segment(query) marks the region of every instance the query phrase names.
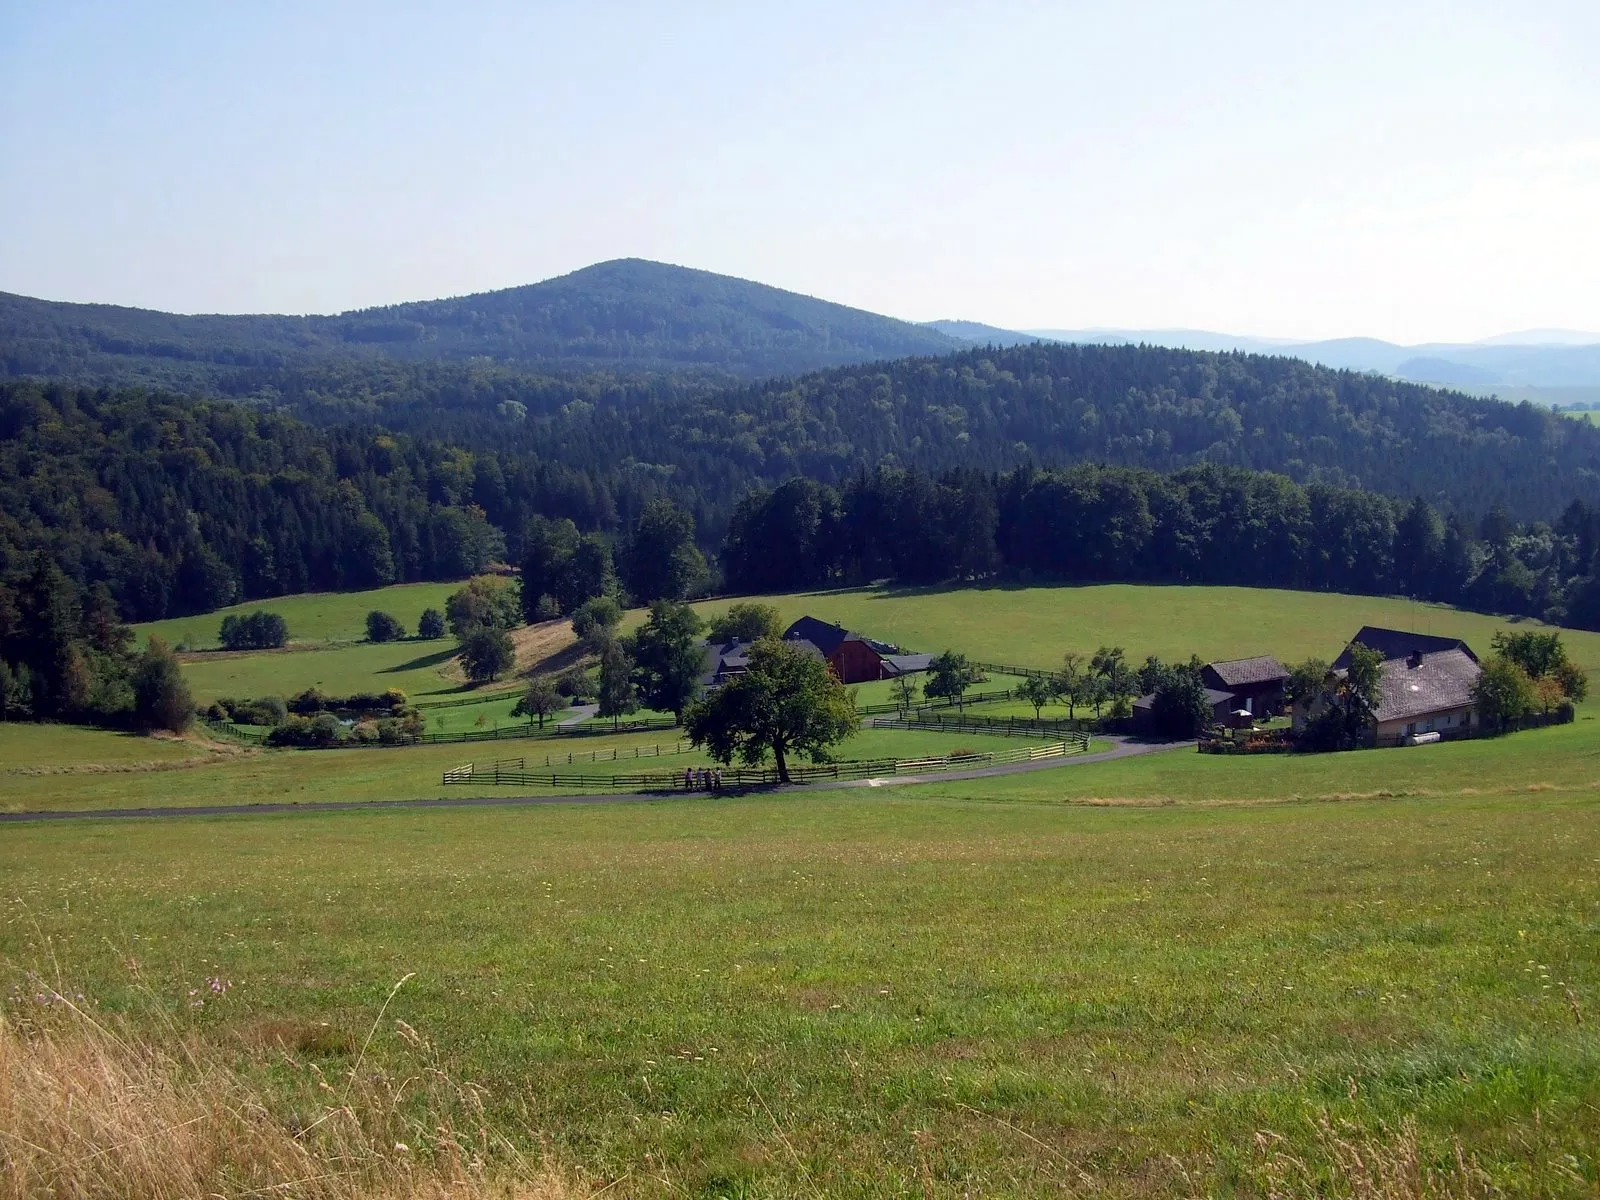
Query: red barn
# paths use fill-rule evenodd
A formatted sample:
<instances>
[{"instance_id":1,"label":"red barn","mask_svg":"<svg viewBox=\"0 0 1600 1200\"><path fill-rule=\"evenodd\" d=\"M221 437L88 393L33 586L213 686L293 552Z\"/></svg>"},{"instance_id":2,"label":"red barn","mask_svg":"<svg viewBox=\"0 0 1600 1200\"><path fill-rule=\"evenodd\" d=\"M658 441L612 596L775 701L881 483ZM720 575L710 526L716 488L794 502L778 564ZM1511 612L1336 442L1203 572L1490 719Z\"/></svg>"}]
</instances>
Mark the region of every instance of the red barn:
<instances>
[{"instance_id":1,"label":"red barn","mask_svg":"<svg viewBox=\"0 0 1600 1200\"><path fill-rule=\"evenodd\" d=\"M918 667L909 667L902 661L927 656L908 656L886 653L891 647L881 647L862 636L835 625L807 616L795 621L783 635L786 642L810 648L826 661L836 676L846 685L891 678L909 669L926 669L925 661Z\"/></svg>"}]
</instances>

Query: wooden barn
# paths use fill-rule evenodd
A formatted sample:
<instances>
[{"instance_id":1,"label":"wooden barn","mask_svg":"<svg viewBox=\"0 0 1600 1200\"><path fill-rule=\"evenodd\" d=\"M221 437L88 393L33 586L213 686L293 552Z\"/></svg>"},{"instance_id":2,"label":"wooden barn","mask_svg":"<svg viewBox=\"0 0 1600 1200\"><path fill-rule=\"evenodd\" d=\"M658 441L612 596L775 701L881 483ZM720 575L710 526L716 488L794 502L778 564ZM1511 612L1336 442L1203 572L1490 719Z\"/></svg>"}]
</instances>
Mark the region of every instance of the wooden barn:
<instances>
[{"instance_id":1,"label":"wooden barn","mask_svg":"<svg viewBox=\"0 0 1600 1200\"><path fill-rule=\"evenodd\" d=\"M905 654L884 643L877 642L833 624L806 615L794 622L782 636L786 642L810 648L826 661L842 683L853 684L893 678L903 674L926 670L931 658L926 654Z\"/></svg>"}]
</instances>

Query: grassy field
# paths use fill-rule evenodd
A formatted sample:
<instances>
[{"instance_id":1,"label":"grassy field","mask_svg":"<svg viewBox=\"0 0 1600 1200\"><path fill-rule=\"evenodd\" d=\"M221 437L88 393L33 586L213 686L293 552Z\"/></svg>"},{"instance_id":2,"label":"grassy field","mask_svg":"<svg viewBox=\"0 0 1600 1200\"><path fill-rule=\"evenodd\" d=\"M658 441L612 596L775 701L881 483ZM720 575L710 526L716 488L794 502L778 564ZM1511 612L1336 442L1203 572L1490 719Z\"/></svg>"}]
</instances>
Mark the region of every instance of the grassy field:
<instances>
[{"instance_id":1,"label":"grassy field","mask_svg":"<svg viewBox=\"0 0 1600 1200\"><path fill-rule=\"evenodd\" d=\"M25 1018L46 977L83 994L97 1015L236 1068L291 1126L302 1120L309 1072L422 1077L407 1029L421 1031L447 1073L482 1084L488 1123L522 1150L576 1167L614 1196L1331 1195L1596 1195L1600 1178L1600 737L1591 703L1574 724L1484 741L1342 755L1219 757L1182 750L980 781L591 806L383 811L4 827L0 850L0 1007ZM1048 667L1066 650L1122 643L1131 657L1332 656L1361 623L1411 624L1464 637L1483 652L1499 620L1395 601L1233 589L1090 587L891 593L871 590L778 598L786 618L808 611L917 648ZM561 766L605 775L703 762L665 732L364 751L247 753L77 729L0 726L0 810L440 796L440 772L465 761L616 751L617 760ZM197 691L293 691L322 679L412 679L408 692L439 696L450 686L414 647L349 647L187 664ZM1017 747L1012 739L870 730L840 749L855 758ZM445 713L452 725L510 717L507 697ZM1600 670L1600 634L1567 635L1577 661Z\"/></svg>"},{"instance_id":2,"label":"grassy field","mask_svg":"<svg viewBox=\"0 0 1600 1200\"><path fill-rule=\"evenodd\" d=\"M1260 589L1114 584L1110 585L920 590L866 588L762 598L778 607L785 623L807 613L919 651L938 652L951 647L981 661L1053 668L1068 650L1090 655L1100 644L1121 645L1136 665L1148 654L1184 661L1193 653L1208 661L1272 653L1287 664L1313 655L1331 660L1364 623L1465 638L1479 654L1487 654L1492 633L1512 626L1506 619L1398 599ZM1600 672L1600 633L1571 631L1563 635L1575 660L1592 672ZM696 607L710 614L725 609L727 601L708 601Z\"/></svg>"},{"instance_id":3,"label":"grassy field","mask_svg":"<svg viewBox=\"0 0 1600 1200\"><path fill-rule=\"evenodd\" d=\"M203 615L167 619L135 626L141 639L155 632L173 646L181 644L192 650L218 647L218 631L225 616L264 610L284 616L292 642L347 642L365 639L365 615L376 608L397 617L413 635L422 611L430 607L443 611L447 597L462 586L460 582L404 584L361 592L304 594L251 601Z\"/></svg>"},{"instance_id":4,"label":"grassy field","mask_svg":"<svg viewBox=\"0 0 1600 1200\"><path fill-rule=\"evenodd\" d=\"M81 737L48 745L35 762L26 741L12 736L8 736L0 742L0 811L72 810L349 800L366 801L497 794L493 786L443 788L441 773L462 763L524 758L531 767L558 766L562 774L579 773L603 776L711 765L706 752L693 749L672 730L573 737L521 738L417 747L308 751L280 750L210 754L199 747L87 730L69 730ZM925 731L866 730L838 747L838 758L860 759L928 757L963 752L1008 751L1034 743L1010 738ZM70 764L77 770L41 769Z\"/></svg>"},{"instance_id":5,"label":"grassy field","mask_svg":"<svg viewBox=\"0 0 1600 1200\"><path fill-rule=\"evenodd\" d=\"M482 1084L491 1124L631 1196L1356 1194L1333 1139L1407 1170L1454 1171L1454 1139L1507 1195L1593 1195L1600 1141L1600 828L1593 791L1227 807L1105 808L927 799L919 793L859 792L605 808L373 813L8 829L0 844L8 907L0 938L15 1007L30 1003L29 968L52 972L108 1015L238 1065L271 1097L297 1080L267 1038L286 1039L338 1083L395 982L406 976L365 1055L365 1070L416 1071L396 1020L433 1041L444 1069Z\"/></svg>"},{"instance_id":6,"label":"grassy field","mask_svg":"<svg viewBox=\"0 0 1600 1200\"><path fill-rule=\"evenodd\" d=\"M107 767L126 767L187 761L205 756L205 751L191 742L148 737L67 725L0 723L0 772L91 764Z\"/></svg>"},{"instance_id":7,"label":"grassy field","mask_svg":"<svg viewBox=\"0 0 1600 1200\"><path fill-rule=\"evenodd\" d=\"M860 589L770 597L786 622L808 613L926 652L954 648L977 660L1051 668L1068 649L1087 655L1103 644L1122 645L1135 664L1149 654L1185 660L1192 652L1208 660L1270 653L1289 663L1313 655L1331 659L1363 623L1461 636L1484 654L1495 631L1512 627L1505 619L1397 599L1239 588L1097 585L1093 586L924 590ZM365 593L287 597L266 605L288 617L293 636L309 643L285 652L203 655L183 666L197 699L204 701L222 696L289 695L313 685L337 693L398 687L421 699L462 694L462 685L444 673L455 648L453 640L372 645L360 642L366 611L379 606L413 624L422 606L441 606L454 584L402 585ZM1570 630L1566 635L1574 660L1600 674L1600 634ZM181 620L136 627L142 635L154 630L190 644ZM862 684L862 703L888 702L888 683ZM696 606L704 613L720 612L728 602L710 600ZM638 610L627 615L625 628L636 626L644 617ZM997 675L987 687L1008 687L1016 681ZM219 613L206 618L212 645ZM486 719L497 720L501 701L494 699ZM1004 712L1031 713L1027 705L1012 703Z\"/></svg>"},{"instance_id":8,"label":"grassy field","mask_svg":"<svg viewBox=\"0 0 1600 1200\"><path fill-rule=\"evenodd\" d=\"M422 642L364 643L263 652L206 654L183 662L183 673L199 703L222 696L247 697L271 695L290 696L312 686L340 695L398 687L413 698L465 693L463 686L440 672L456 653L454 638Z\"/></svg>"}]
</instances>

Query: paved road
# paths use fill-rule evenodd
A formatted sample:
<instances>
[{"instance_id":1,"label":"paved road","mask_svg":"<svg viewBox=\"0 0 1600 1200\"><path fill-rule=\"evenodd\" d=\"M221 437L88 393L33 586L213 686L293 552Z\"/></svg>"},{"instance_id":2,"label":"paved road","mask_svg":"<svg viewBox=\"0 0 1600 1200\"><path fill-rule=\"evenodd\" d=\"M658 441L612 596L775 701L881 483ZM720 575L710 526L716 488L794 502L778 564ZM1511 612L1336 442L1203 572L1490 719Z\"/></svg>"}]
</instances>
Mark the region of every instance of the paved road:
<instances>
[{"instance_id":1,"label":"paved road","mask_svg":"<svg viewBox=\"0 0 1600 1200\"><path fill-rule=\"evenodd\" d=\"M570 711L571 715L558 722L558 728L572 728L587 721L598 713L598 704L580 704L571 706Z\"/></svg>"},{"instance_id":2,"label":"paved road","mask_svg":"<svg viewBox=\"0 0 1600 1200\"><path fill-rule=\"evenodd\" d=\"M339 801L155 807L90 810L54 810L0 813L0 824L81 819L202 817L366 810L497 807L519 807L561 804L593 805L661 802L684 796L682 792L649 793L451 797L380 801ZM1192 742L1147 742L1111 736L1112 749L1095 754L989 766L960 771L819 782L811 784L750 789L764 794L871 787L890 787L924 783L984 779L1078 766L1188 747Z\"/></svg>"}]
</instances>

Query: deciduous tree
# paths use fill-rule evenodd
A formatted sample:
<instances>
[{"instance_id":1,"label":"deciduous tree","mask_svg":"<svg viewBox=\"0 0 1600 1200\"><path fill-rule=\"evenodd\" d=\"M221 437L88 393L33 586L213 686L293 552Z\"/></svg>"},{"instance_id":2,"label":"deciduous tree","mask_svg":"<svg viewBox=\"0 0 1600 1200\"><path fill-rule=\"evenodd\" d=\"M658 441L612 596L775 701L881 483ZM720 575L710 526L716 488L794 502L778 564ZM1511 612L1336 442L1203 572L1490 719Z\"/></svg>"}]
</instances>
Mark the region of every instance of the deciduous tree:
<instances>
[{"instance_id":1,"label":"deciduous tree","mask_svg":"<svg viewBox=\"0 0 1600 1200\"><path fill-rule=\"evenodd\" d=\"M520 699L512 711L512 716L529 716L530 722L537 716L539 729L543 729L547 718L565 705L565 699L561 694L555 681L550 676L540 675L530 680Z\"/></svg>"},{"instance_id":2,"label":"deciduous tree","mask_svg":"<svg viewBox=\"0 0 1600 1200\"><path fill-rule=\"evenodd\" d=\"M460 658L467 676L473 682L492 681L513 667L515 659L514 646L507 630L486 624L475 629L461 640Z\"/></svg>"},{"instance_id":3,"label":"deciduous tree","mask_svg":"<svg viewBox=\"0 0 1600 1200\"><path fill-rule=\"evenodd\" d=\"M790 782L789 755L799 754L814 760L826 760L829 748L853 734L860 725L853 695L818 657L777 640L763 639L750 647L748 669L691 706L686 715L687 729L695 745L707 747L717 760L727 764L736 757L753 766L771 753L781 782Z\"/></svg>"},{"instance_id":4,"label":"deciduous tree","mask_svg":"<svg viewBox=\"0 0 1600 1200\"><path fill-rule=\"evenodd\" d=\"M929 698L943 698L964 708L964 694L973 685L986 679L982 672L968 661L965 655L947 649L931 661L923 691Z\"/></svg>"}]
</instances>

